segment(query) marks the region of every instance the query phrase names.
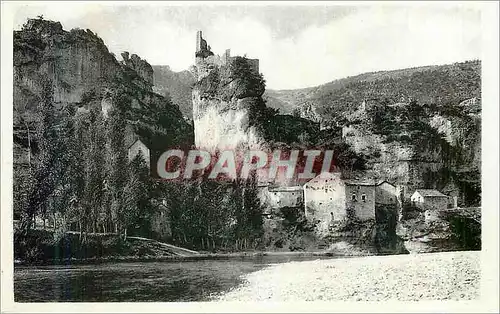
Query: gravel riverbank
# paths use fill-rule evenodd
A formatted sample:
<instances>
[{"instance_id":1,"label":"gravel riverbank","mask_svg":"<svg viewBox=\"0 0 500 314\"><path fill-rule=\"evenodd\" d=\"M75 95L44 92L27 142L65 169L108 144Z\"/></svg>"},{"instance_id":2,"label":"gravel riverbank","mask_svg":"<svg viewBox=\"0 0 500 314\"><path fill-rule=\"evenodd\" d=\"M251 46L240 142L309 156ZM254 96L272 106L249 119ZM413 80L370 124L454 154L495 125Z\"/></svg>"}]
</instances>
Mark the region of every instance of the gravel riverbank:
<instances>
[{"instance_id":1,"label":"gravel riverbank","mask_svg":"<svg viewBox=\"0 0 500 314\"><path fill-rule=\"evenodd\" d=\"M361 257L326 260L318 260L277 264L244 276L245 283L216 299L221 301L312 301L316 300L331 301L371 301L394 300L408 301L427 300L473 300L479 298L480 282L480 251L468 251L466 252L451 252L403 255Z\"/></svg>"}]
</instances>

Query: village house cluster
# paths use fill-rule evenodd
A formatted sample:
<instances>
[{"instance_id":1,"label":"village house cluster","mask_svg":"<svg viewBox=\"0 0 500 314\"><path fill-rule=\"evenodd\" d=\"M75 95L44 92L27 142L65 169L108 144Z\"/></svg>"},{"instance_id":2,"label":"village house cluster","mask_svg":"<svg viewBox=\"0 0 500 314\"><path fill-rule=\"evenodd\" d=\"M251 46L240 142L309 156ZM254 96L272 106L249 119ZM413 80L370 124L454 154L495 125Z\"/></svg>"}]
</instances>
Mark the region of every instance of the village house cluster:
<instances>
[{"instance_id":1,"label":"village house cluster","mask_svg":"<svg viewBox=\"0 0 500 314\"><path fill-rule=\"evenodd\" d=\"M375 179L363 172L345 179L340 172L330 172L322 170L321 174L309 176L310 180L300 183L289 183L281 182L281 185L274 185L281 180L275 180L274 184L269 182L259 182L259 196L261 204L264 209L263 215L272 220L273 214L283 207L295 208L303 212L308 220L317 222L317 229L320 234L327 234L335 226L350 219L363 222L372 220L376 221L378 209L391 210L396 213L399 220L402 216L402 210L405 204L423 212L446 210L448 208L457 208L457 195L455 190L448 188L443 189L449 196L432 189L418 189L418 182L412 186L407 184L400 185L384 180ZM213 65L221 66L230 64L236 58L231 56L229 48L222 56L215 55L206 41L202 36L202 32L198 31L196 35L196 43L195 62L200 75L207 74ZM362 150L378 141L377 135L365 134L353 124L349 123L342 128L342 139L351 145L357 150ZM145 159L149 169L151 164L149 149L139 137L131 136L128 142L128 157L131 161L139 152ZM404 167L400 167L402 172L408 172L412 162L408 156L409 152L401 147L395 147L399 159ZM364 101L348 120L355 121L367 118L367 108L368 104ZM257 73L259 72L259 59L247 59L252 69ZM205 128L201 128L203 132L208 132Z\"/></svg>"},{"instance_id":2,"label":"village house cluster","mask_svg":"<svg viewBox=\"0 0 500 314\"><path fill-rule=\"evenodd\" d=\"M405 201L422 212L429 211L439 211L457 207L457 197L451 197L433 189L417 189L407 201L404 197L403 187L384 180L377 180L361 178L357 179L344 179L340 172L324 172L302 185L279 187L274 187L268 184L260 185L260 196L262 205L265 209L264 215L269 216L281 208L288 207L295 207L299 210L303 210L306 218L311 221L316 221L318 234L327 235L334 226L349 219L360 221L375 221L378 207L394 211L401 220L403 204Z\"/></svg>"},{"instance_id":3,"label":"village house cluster","mask_svg":"<svg viewBox=\"0 0 500 314\"><path fill-rule=\"evenodd\" d=\"M260 182L259 187L259 196L261 204L264 209L263 213L265 217L271 218L275 212L281 208L290 207L303 211L308 220L317 222L317 230L319 234L325 235L329 233L334 226L351 219L363 222L364 221L376 220L377 208L394 211L401 220L403 204L404 202L423 212L439 211L458 207L457 203L458 197L451 192L446 195L434 189L416 189L408 194L408 186L400 186L384 180L367 179L367 175L362 173L353 178L343 178L340 172L323 172L303 184L287 186L276 186L270 183ZM128 160L133 160L139 153L145 159L146 165L150 170L150 150L132 130L127 130ZM164 229L157 232L164 233ZM158 226L160 230L165 228ZM165 214L163 209L161 215Z\"/></svg>"}]
</instances>

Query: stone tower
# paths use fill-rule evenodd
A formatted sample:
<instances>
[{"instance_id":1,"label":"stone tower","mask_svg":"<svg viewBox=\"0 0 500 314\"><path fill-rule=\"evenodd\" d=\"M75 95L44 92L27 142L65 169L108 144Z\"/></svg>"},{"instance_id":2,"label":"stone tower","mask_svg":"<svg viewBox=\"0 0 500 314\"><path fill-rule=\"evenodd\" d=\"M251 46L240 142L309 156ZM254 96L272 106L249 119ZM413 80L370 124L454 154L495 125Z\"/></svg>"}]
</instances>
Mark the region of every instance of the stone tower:
<instances>
[{"instance_id":1,"label":"stone tower","mask_svg":"<svg viewBox=\"0 0 500 314\"><path fill-rule=\"evenodd\" d=\"M210 151L247 148L251 147L257 149L263 142L263 138L250 121L251 113L256 110L261 110L264 103L261 97L265 88L263 82L255 82L256 76L239 75L232 72L231 64L236 61L246 61L250 68L258 72L258 60L239 57L231 57L229 48L222 57L215 55L210 51L210 47L202 36L202 32L198 31L196 36L195 69L197 81L192 93L194 130L195 134L195 144L198 148Z\"/></svg>"},{"instance_id":2,"label":"stone tower","mask_svg":"<svg viewBox=\"0 0 500 314\"><path fill-rule=\"evenodd\" d=\"M214 55L210 47L207 43L206 40L203 39L202 35L202 31L197 31L196 40L196 49L195 54L196 60L197 62L210 56Z\"/></svg>"}]
</instances>

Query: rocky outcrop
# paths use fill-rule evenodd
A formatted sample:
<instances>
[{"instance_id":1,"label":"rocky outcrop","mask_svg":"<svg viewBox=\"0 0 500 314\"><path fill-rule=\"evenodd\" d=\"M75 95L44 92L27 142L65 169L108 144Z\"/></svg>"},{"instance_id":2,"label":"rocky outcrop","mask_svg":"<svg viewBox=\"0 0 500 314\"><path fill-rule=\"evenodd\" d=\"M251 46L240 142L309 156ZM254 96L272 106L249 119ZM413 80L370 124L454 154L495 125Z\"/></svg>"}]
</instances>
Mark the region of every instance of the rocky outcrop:
<instances>
[{"instance_id":1,"label":"rocky outcrop","mask_svg":"<svg viewBox=\"0 0 500 314\"><path fill-rule=\"evenodd\" d=\"M417 213L408 219L403 219L398 225L396 232L403 239L406 249L412 253L423 253L462 250L481 250L481 208L456 208L458 209L438 210L428 210L424 212Z\"/></svg>"},{"instance_id":2,"label":"rocky outcrop","mask_svg":"<svg viewBox=\"0 0 500 314\"><path fill-rule=\"evenodd\" d=\"M122 55L123 60L123 64L137 73L144 81L148 83L152 86L154 84L153 75L153 69L151 65L141 58L135 54L133 54L129 57L129 52L123 52Z\"/></svg>"},{"instance_id":3,"label":"rocky outcrop","mask_svg":"<svg viewBox=\"0 0 500 314\"><path fill-rule=\"evenodd\" d=\"M250 59L242 57L230 57L226 55L221 58L212 54L207 56L197 53L194 74L197 80L192 93L193 111L193 118L195 133L195 146L211 151L228 149L259 148L264 144L264 136L258 129L256 120L260 113L266 108L261 96L265 89L264 80Z\"/></svg>"},{"instance_id":4,"label":"rocky outcrop","mask_svg":"<svg viewBox=\"0 0 500 314\"><path fill-rule=\"evenodd\" d=\"M299 117L290 115L278 115L276 111L266 106L266 101L262 98L265 91L265 82L263 77L259 72L259 60L236 56L230 56L230 51L226 50L223 56L204 53L196 53L196 63L192 70L197 80L192 93L193 113L196 146L211 151L230 149L269 149L276 145L280 147L296 144L304 144L316 138L320 128L319 123Z\"/></svg>"},{"instance_id":5,"label":"rocky outcrop","mask_svg":"<svg viewBox=\"0 0 500 314\"><path fill-rule=\"evenodd\" d=\"M47 79L51 79L54 90L54 101L60 103L78 103L82 101L85 92L104 85L118 76L121 71L121 66L108 51L102 40L89 30L74 29L69 32L63 31L60 23L38 19L28 22L23 30L14 32L14 91L15 95L26 90L38 94L42 87L42 82ZM19 97L14 97L15 105Z\"/></svg>"},{"instance_id":6,"label":"rocky outcrop","mask_svg":"<svg viewBox=\"0 0 500 314\"><path fill-rule=\"evenodd\" d=\"M185 117L191 120L193 108L192 101L192 91L193 87L196 82L196 79L190 71L184 70L186 71L176 72L171 70L169 66L153 66L154 74L154 84L153 89L155 92L167 97L171 98L172 102L177 105Z\"/></svg>"},{"instance_id":7,"label":"rocky outcrop","mask_svg":"<svg viewBox=\"0 0 500 314\"><path fill-rule=\"evenodd\" d=\"M130 57L125 53L123 63L118 62L113 54L109 52L102 39L90 30L75 29L65 32L60 23L38 18L28 20L20 31L14 31L14 140L22 147L27 147L28 129L34 130L32 124L36 119L37 109L44 86L50 83L52 99L59 111L86 113L93 108L101 111L105 119L110 109L117 108L123 112L130 129L146 138L146 145L153 151L159 152L174 145L190 144L192 140L192 128L184 119L178 107L171 103L169 99L153 92L153 69L147 62L136 55Z\"/></svg>"}]
</instances>

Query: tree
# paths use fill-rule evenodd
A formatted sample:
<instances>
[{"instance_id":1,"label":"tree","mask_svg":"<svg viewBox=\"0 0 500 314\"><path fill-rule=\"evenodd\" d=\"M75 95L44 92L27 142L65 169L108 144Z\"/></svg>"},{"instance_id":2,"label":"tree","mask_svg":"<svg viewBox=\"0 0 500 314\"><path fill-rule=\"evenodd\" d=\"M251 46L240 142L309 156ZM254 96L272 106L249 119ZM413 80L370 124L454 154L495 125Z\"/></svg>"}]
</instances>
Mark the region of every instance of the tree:
<instances>
[{"instance_id":1,"label":"tree","mask_svg":"<svg viewBox=\"0 0 500 314\"><path fill-rule=\"evenodd\" d=\"M125 146L125 141L123 131L125 128L125 121L124 116L119 109L113 108L109 113L109 118L107 128L107 140L106 147L108 164L107 165L107 178L108 188L106 192L107 202L109 204L111 220L114 227L115 232L120 233L124 233L123 220L121 216L123 212L123 190L125 186L127 178L126 170L127 164Z\"/></svg>"},{"instance_id":2,"label":"tree","mask_svg":"<svg viewBox=\"0 0 500 314\"><path fill-rule=\"evenodd\" d=\"M58 181L61 177L62 172L61 157L64 153L61 149L60 144L60 139L57 133L56 114L53 101L52 83L49 79L42 82L42 90L37 110L37 115L36 134L38 155L37 153L34 159L33 164L30 168L32 180L28 194L26 207L22 210L21 219L21 230L26 234L31 228L36 215L45 213L47 209L47 200L54 190Z\"/></svg>"},{"instance_id":3,"label":"tree","mask_svg":"<svg viewBox=\"0 0 500 314\"><path fill-rule=\"evenodd\" d=\"M149 176L149 171L146 165L144 156L139 152L129 164L128 169L128 179L124 189L122 211L121 215L123 219L125 238L130 228L139 229L139 233L151 231L151 219L153 208L151 201L153 192L151 180Z\"/></svg>"},{"instance_id":4,"label":"tree","mask_svg":"<svg viewBox=\"0 0 500 314\"><path fill-rule=\"evenodd\" d=\"M104 151L105 145L103 137L103 124L100 112L93 108L90 113L90 125L89 125L86 149L84 152L85 158L84 164L85 172L85 187L83 193L82 205L83 213L83 230L96 232L99 215L104 197L103 193L104 169Z\"/></svg>"},{"instance_id":5,"label":"tree","mask_svg":"<svg viewBox=\"0 0 500 314\"><path fill-rule=\"evenodd\" d=\"M249 245L249 242L253 242L261 237L263 232L262 209L260 205L260 200L258 195L256 175L254 171L247 180L238 180L234 182L235 192L235 200L237 205L237 209L235 213L236 223L235 235L237 239L241 239L242 243L237 245L237 249L244 248L242 249L247 249Z\"/></svg>"}]
</instances>

